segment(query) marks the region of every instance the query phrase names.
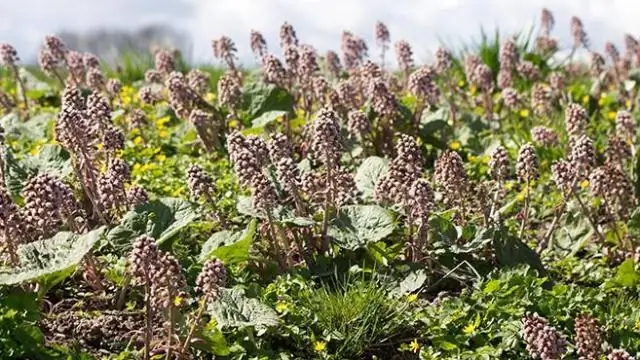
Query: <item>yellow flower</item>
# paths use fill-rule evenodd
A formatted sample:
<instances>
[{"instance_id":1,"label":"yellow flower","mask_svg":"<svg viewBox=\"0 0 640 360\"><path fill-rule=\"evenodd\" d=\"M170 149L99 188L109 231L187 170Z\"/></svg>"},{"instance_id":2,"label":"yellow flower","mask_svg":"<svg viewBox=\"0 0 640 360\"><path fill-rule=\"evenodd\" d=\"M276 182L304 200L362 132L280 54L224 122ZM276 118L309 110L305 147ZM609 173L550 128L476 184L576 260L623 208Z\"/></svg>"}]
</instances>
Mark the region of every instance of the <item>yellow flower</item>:
<instances>
[{"instance_id":1,"label":"yellow flower","mask_svg":"<svg viewBox=\"0 0 640 360\"><path fill-rule=\"evenodd\" d=\"M175 306L179 306L183 303L184 299L180 296L177 296L174 300L174 304Z\"/></svg>"},{"instance_id":2,"label":"yellow flower","mask_svg":"<svg viewBox=\"0 0 640 360\"><path fill-rule=\"evenodd\" d=\"M582 98L582 102L585 104L588 104L589 100L589 96L587 95L586 95Z\"/></svg>"},{"instance_id":3,"label":"yellow flower","mask_svg":"<svg viewBox=\"0 0 640 360\"><path fill-rule=\"evenodd\" d=\"M420 350L421 346L417 339L414 339L409 345L410 350L414 353L416 353Z\"/></svg>"},{"instance_id":4,"label":"yellow flower","mask_svg":"<svg viewBox=\"0 0 640 360\"><path fill-rule=\"evenodd\" d=\"M30 154L33 156L37 155L39 153L40 149L39 147L35 147L31 149Z\"/></svg>"},{"instance_id":5,"label":"yellow flower","mask_svg":"<svg viewBox=\"0 0 640 360\"><path fill-rule=\"evenodd\" d=\"M524 201L525 197L525 194L522 192L520 192L516 197L517 201L522 202L520 201Z\"/></svg>"},{"instance_id":6,"label":"yellow flower","mask_svg":"<svg viewBox=\"0 0 640 360\"><path fill-rule=\"evenodd\" d=\"M206 99L208 102L212 102L214 101L216 97L214 93L210 92L209 91L206 95Z\"/></svg>"},{"instance_id":7,"label":"yellow flower","mask_svg":"<svg viewBox=\"0 0 640 360\"><path fill-rule=\"evenodd\" d=\"M166 155L162 154L159 154L155 156L156 160L161 161L167 160L166 159Z\"/></svg>"},{"instance_id":8,"label":"yellow flower","mask_svg":"<svg viewBox=\"0 0 640 360\"><path fill-rule=\"evenodd\" d=\"M461 143L459 141L455 140L449 144L450 149L455 150L453 151L460 149L461 147Z\"/></svg>"},{"instance_id":9,"label":"yellow flower","mask_svg":"<svg viewBox=\"0 0 640 360\"><path fill-rule=\"evenodd\" d=\"M465 85L465 81L464 80L460 80L458 83L458 87L463 87Z\"/></svg>"},{"instance_id":10,"label":"yellow flower","mask_svg":"<svg viewBox=\"0 0 640 360\"><path fill-rule=\"evenodd\" d=\"M520 116L524 118L527 118L529 115L529 110L527 109L521 109L519 113Z\"/></svg>"},{"instance_id":11,"label":"yellow flower","mask_svg":"<svg viewBox=\"0 0 640 360\"><path fill-rule=\"evenodd\" d=\"M164 138L168 136L169 134L170 133L166 130L160 130L158 133L159 137Z\"/></svg>"},{"instance_id":12,"label":"yellow flower","mask_svg":"<svg viewBox=\"0 0 640 360\"><path fill-rule=\"evenodd\" d=\"M133 141L135 145L138 145L142 144L143 141L142 137L138 136L133 140Z\"/></svg>"},{"instance_id":13,"label":"yellow flower","mask_svg":"<svg viewBox=\"0 0 640 360\"><path fill-rule=\"evenodd\" d=\"M490 159L490 156L486 155L483 155L481 158L481 162L484 164L488 164Z\"/></svg>"},{"instance_id":14,"label":"yellow flower","mask_svg":"<svg viewBox=\"0 0 640 360\"><path fill-rule=\"evenodd\" d=\"M606 101L605 98L601 97L598 101L598 105L601 107L605 105Z\"/></svg>"},{"instance_id":15,"label":"yellow flower","mask_svg":"<svg viewBox=\"0 0 640 360\"><path fill-rule=\"evenodd\" d=\"M477 91L477 89L475 85L471 84L469 87L469 92L473 95L475 95Z\"/></svg>"},{"instance_id":16,"label":"yellow flower","mask_svg":"<svg viewBox=\"0 0 640 360\"><path fill-rule=\"evenodd\" d=\"M580 187L583 189L587 188L589 185L589 181L585 179L586 180L581 181L580 183Z\"/></svg>"},{"instance_id":17,"label":"yellow flower","mask_svg":"<svg viewBox=\"0 0 640 360\"><path fill-rule=\"evenodd\" d=\"M628 110L631 106L631 100L626 100L625 102L625 106Z\"/></svg>"},{"instance_id":18,"label":"yellow flower","mask_svg":"<svg viewBox=\"0 0 640 360\"><path fill-rule=\"evenodd\" d=\"M610 120L614 120L616 117L616 112L614 111L609 111L607 115L607 116Z\"/></svg>"},{"instance_id":19,"label":"yellow flower","mask_svg":"<svg viewBox=\"0 0 640 360\"><path fill-rule=\"evenodd\" d=\"M469 155L468 157L468 161L471 163L473 163L477 162L477 157L473 155Z\"/></svg>"},{"instance_id":20,"label":"yellow flower","mask_svg":"<svg viewBox=\"0 0 640 360\"><path fill-rule=\"evenodd\" d=\"M408 303L412 303L416 301L418 297L418 295L416 294L409 294L407 297L407 301Z\"/></svg>"},{"instance_id":21,"label":"yellow flower","mask_svg":"<svg viewBox=\"0 0 640 360\"><path fill-rule=\"evenodd\" d=\"M322 341L315 341L313 344L314 351L320 353L320 352L324 352L326 349L326 342Z\"/></svg>"},{"instance_id":22,"label":"yellow flower","mask_svg":"<svg viewBox=\"0 0 640 360\"><path fill-rule=\"evenodd\" d=\"M282 313L288 310L289 308L288 304L284 302L279 302L275 305L275 309L278 313Z\"/></svg>"}]
</instances>

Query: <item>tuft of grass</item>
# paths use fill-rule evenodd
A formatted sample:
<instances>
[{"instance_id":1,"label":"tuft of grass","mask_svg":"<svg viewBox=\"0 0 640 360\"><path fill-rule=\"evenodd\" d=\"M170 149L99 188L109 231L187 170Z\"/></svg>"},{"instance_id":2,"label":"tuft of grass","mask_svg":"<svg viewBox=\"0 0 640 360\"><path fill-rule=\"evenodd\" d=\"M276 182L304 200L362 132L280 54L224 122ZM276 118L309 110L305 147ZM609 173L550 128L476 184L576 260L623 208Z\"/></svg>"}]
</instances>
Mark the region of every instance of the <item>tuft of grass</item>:
<instances>
[{"instance_id":1,"label":"tuft of grass","mask_svg":"<svg viewBox=\"0 0 640 360\"><path fill-rule=\"evenodd\" d=\"M406 324L407 304L390 296L388 291L378 279L348 278L340 282L336 277L331 282L323 284L319 289L311 293L302 299L303 304L315 315L318 327L323 330L323 334L330 339L328 350L332 357L338 359L355 359L373 351L374 348L379 349L392 344L388 343L406 330Z\"/></svg>"}]
</instances>

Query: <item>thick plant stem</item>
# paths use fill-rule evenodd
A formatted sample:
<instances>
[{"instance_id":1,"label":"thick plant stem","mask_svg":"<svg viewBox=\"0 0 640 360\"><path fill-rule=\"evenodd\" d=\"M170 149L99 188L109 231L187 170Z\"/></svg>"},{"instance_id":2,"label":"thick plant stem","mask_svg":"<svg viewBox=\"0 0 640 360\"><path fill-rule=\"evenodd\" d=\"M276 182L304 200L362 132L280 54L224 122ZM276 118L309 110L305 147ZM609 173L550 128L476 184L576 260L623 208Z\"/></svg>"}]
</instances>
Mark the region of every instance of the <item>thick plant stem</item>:
<instances>
[{"instance_id":1,"label":"thick plant stem","mask_svg":"<svg viewBox=\"0 0 640 360\"><path fill-rule=\"evenodd\" d=\"M326 193L323 212L322 235L322 251L325 252L329 251L330 244L329 243L329 239L327 234L328 230L328 224L329 210L333 201L333 196L332 165L330 161L327 161L326 166L327 174L326 172L327 186ZM330 156L326 156L327 160Z\"/></svg>"},{"instance_id":2,"label":"thick plant stem","mask_svg":"<svg viewBox=\"0 0 640 360\"><path fill-rule=\"evenodd\" d=\"M26 92L26 87L23 80L20 77L18 68L15 64L12 66L16 82L20 85L21 93L23 99L26 112L29 113L29 107L28 100Z\"/></svg>"},{"instance_id":3,"label":"thick plant stem","mask_svg":"<svg viewBox=\"0 0 640 360\"><path fill-rule=\"evenodd\" d=\"M172 350L174 331L174 307L172 302L173 298L171 288L170 286L169 291L169 304L167 310L168 321L167 338L167 344L166 359L168 360L172 359Z\"/></svg>"},{"instance_id":4,"label":"thick plant stem","mask_svg":"<svg viewBox=\"0 0 640 360\"><path fill-rule=\"evenodd\" d=\"M209 295L205 295L205 296L202 300L198 310L192 322L191 326L178 355L178 359L182 359L188 347L192 337L206 307L206 305L209 299Z\"/></svg>"},{"instance_id":5,"label":"thick plant stem","mask_svg":"<svg viewBox=\"0 0 640 360\"><path fill-rule=\"evenodd\" d=\"M530 202L530 182L531 181L527 180L526 185L526 191L524 208L523 213L523 217L519 234L519 238L522 239L524 234L525 229L527 225Z\"/></svg>"},{"instance_id":6,"label":"thick plant stem","mask_svg":"<svg viewBox=\"0 0 640 360\"><path fill-rule=\"evenodd\" d=\"M266 210L267 215L268 219L268 224L269 234L271 238L272 248L273 246L273 252L275 253L276 259L281 270L286 268L285 264L283 260L283 256L278 239L274 230L275 223L272 214L270 210Z\"/></svg>"},{"instance_id":7,"label":"thick plant stem","mask_svg":"<svg viewBox=\"0 0 640 360\"><path fill-rule=\"evenodd\" d=\"M550 227L545 235L543 242L546 246L548 250L552 250L554 245L552 239L553 232L554 232L557 226L558 221L563 212L564 207L566 203L564 200L561 205L557 209L551 224Z\"/></svg>"},{"instance_id":8,"label":"thick plant stem","mask_svg":"<svg viewBox=\"0 0 640 360\"><path fill-rule=\"evenodd\" d=\"M587 219L601 242L604 243L605 239L603 235L599 230L596 223L595 222L590 215L590 214L588 210L578 194L576 192L575 197L579 204L584 215Z\"/></svg>"},{"instance_id":9,"label":"thick plant stem","mask_svg":"<svg viewBox=\"0 0 640 360\"><path fill-rule=\"evenodd\" d=\"M150 356L150 352L152 333L152 314L150 296L151 298L150 289L150 281L149 276L147 273L145 276L145 330L144 353L144 359L149 360Z\"/></svg>"}]
</instances>

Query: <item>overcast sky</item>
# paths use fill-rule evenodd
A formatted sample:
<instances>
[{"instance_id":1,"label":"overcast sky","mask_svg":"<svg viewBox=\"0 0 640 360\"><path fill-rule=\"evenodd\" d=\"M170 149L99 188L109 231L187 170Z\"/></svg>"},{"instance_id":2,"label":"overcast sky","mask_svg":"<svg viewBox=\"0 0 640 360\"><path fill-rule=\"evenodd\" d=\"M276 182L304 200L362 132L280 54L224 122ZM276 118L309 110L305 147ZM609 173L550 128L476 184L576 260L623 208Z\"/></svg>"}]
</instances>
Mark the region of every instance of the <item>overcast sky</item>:
<instances>
[{"instance_id":1,"label":"overcast sky","mask_svg":"<svg viewBox=\"0 0 640 360\"><path fill-rule=\"evenodd\" d=\"M438 0L164 0L0 0L0 41L14 44L24 59L32 58L44 35L62 30L81 31L105 27L132 29L151 24L168 24L189 34L193 40L193 58L201 62L213 62L210 47L210 40L226 34L235 40L242 60L249 63L252 59L249 49L249 31L253 28L264 32L272 52L277 52L279 26L286 20L293 24L302 42L312 44L321 52L331 49L339 49L341 31L346 28L367 39L370 47L374 46L373 31L376 20L384 21L390 29L392 41L403 39L410 41L418 60L428 60L442 38L455 45L469 40L477 34L481 25L490 30L498 27L506 34L531 26L538 21L541 8L546 6L554 13L556 20L555 34L565 46L569 44L569 22L572 15L581 17L595 49L602 50L605 41L612 40L622 49L624 32L640 37L640 22L637 18L640 8L640 1L636 0Z\"/></svg>"}]
</instances>

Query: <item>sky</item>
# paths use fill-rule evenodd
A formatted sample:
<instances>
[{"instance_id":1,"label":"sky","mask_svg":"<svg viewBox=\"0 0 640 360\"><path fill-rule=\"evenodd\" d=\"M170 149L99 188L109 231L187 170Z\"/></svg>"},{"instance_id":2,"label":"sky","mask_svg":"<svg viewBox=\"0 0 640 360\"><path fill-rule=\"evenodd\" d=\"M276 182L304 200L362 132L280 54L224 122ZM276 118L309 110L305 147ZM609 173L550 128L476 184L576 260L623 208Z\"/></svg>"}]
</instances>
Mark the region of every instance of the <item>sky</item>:
<instances>
[{"instance_id":1,"label":"sky","mask_svg":"<svg viewBox=\"0 0 640 360\"><path fill-rule=\"evenodd\" d=\"M493 32L497 27L506 35L538 24L540 11L545 6L553 12L556 20L554 36L560 39L561 45L570 46L569 25L571 16L575 15L582 19L594 49L602 51L605 41L614 41L622 51L624 32L640 38L640 23L637 19L640 2L636 0L438 0L166 0L0 0L0 42L9 42L15 46L23 59L33 59L45 35L63 30L80 32L101 28L133 29L152 24L167 24L190 35L193 41L191 58L201 63L215 63L211 50L211 40L222 35L230 36L236 43L242 63L253 62L249 47L249 33L252 28L265 34L270 51L279 54L278 39L279 27L285 20L293 25L301 42L312 44L321 54L329 49L339 50L342 30L349 30L367 40L370 48L374 47L374 27L377 20L383 21L389 27L392 41L406 40L412 45L417 62L427 62L443 39L450 45L457 46L478 37L480 26Z\"/></svg>"}]
</instances>

